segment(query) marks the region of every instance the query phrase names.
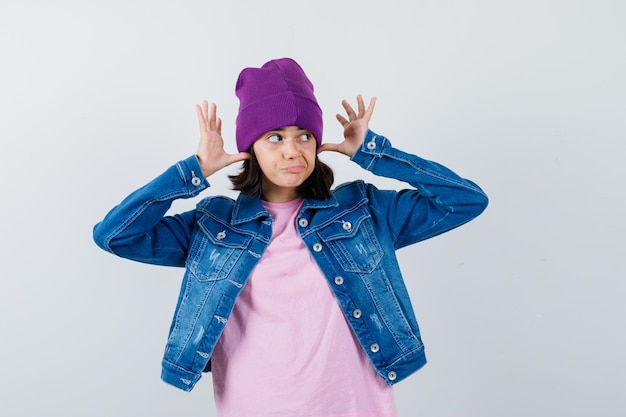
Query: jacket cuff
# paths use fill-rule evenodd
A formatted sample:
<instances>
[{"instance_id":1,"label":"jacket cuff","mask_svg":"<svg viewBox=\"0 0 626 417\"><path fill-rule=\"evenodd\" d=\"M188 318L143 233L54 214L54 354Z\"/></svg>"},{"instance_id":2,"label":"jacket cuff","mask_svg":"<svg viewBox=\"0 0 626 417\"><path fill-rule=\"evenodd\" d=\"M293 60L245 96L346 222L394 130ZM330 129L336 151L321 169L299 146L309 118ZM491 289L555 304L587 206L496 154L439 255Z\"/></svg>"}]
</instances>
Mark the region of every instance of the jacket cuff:
<instances>
[{"instance_id":1,"label":"jacket cuff","mask_svg":"<svg viewBox=\"0 0 626 417\"><path fill-rule=\"evenodd\" d=\"M390 146L389 140L385 137L377 134L371 130L367 131L364 141L360 147L350 159L364 168L369 170L373 162L382 155L386 146Z\"/></svg>"},{"instance_id":2,"label":"jacket cuff","mask_svg":"<svg viewBox=\"0 0 626 417\"><path fill-rule=\"evenodd\" d=\"M162 363L162 368L161 379L165 382L175 387L185 391L191 391L202 376L202 374L192 373L167 361L163 360Z\"/></svg>"},{"instance_id":3,"label":"jacket cuff","mask_svg":"<svg viewBox=\"0 0 626 417\"><path fill-rule=\"evenodd\" d=\"M180 175L186 186L188 194L193 197L197 195L202 191L209 187L210 185L207 179L203 177L201 168L196 154L176 163Z\"/></svg>"}]
</instances>

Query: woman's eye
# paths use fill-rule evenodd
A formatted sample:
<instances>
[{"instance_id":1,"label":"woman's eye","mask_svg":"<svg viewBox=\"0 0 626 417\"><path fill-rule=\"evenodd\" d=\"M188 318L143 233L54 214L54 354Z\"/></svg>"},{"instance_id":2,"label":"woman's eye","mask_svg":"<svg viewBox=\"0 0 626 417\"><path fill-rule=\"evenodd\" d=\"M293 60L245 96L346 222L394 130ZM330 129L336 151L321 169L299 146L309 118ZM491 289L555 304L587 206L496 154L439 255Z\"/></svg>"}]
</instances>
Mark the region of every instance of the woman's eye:
<instances>
[{"instance_id":1,"label":"woman's eye","mask_svg":"<svg viewBox=\"0 0 626 417\"><path fill-rule=\"evenodd\" d=\"M307 133L300 135L300 137L301 141L306 142L310 140L312 135Z\"/></svg>"},{"instance_id":2,"label":"woman's eye","mask_svg":"<svg viewBox=\"0 0 626 417\"><path fill-rule=\"evenodd\" d=\"M267 140L272 143L276 143L281 141L282 139L279 135L275 134L271 134L273 135L268 136Z\"/></svg>"}]
</instances>

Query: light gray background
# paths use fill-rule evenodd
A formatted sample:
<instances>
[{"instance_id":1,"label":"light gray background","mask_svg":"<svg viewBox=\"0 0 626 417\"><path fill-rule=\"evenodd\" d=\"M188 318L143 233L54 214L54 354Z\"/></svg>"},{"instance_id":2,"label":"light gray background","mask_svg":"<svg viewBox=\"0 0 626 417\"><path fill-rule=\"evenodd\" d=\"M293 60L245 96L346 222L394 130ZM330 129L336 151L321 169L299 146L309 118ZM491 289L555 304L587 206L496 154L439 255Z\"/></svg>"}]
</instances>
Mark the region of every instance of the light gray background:
<instances>
[{"instance_id":1,"label":"light gray background","mask_svg":"<svg viewBox=\"0 0 626 417\"><path fill-rule=\"evenodd\" d=\"M120 198L195 151L198 134L193 105L204 98L217 102L230 152L234 150L235 82L239 69L286 55L299 60L312 79L325 114L325 141L339 141L341 132L334 118L342 98L379 97L371 127L401 148L444 163L484 187L492 203L479 219L449 234L403 250L399 254L427 346L429 365L396 388L400 416L625 416L624 257L624 153L626 102L626 7L621 0L411 1L258 1L162 0L54 1L2 0L0 7L0 166L2 182L0 273L0 416L214 416L211 379L205 376L193 392L184 393L160 382L160 361L183 271L139 264L107 255L91 242L91 228ZM370 176L341 156L325 155L323 159L335 168L339 182L362 177L389 188L402 185ZM223 171L206 194L230 192ZM176 211L192 206L193 200L175 205Z\"/></svg>"}]
</instances>

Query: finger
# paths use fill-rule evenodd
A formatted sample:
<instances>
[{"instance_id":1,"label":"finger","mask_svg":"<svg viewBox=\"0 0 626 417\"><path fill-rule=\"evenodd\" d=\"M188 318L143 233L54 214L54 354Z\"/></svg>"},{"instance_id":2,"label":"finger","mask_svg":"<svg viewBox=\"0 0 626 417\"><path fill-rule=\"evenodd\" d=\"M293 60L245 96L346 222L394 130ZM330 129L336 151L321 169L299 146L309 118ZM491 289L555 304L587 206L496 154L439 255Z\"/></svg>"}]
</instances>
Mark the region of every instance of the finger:
<instances>
[{"instance_id":1,"label":"finger","mask_svg":"<svg viewBox=\"0 0 626 417\"><path fill-rule=\"evenodd\" d=\"M230 165L234 163L248 159L251 157L250 153L246 152L240 152L236 154L229 154L227 157L227 165Z\"/></svg>"},{"instance_id":2,"label":"finger","mask_svg":"<svg viewBox=\"0 0 626 417\"><path fill-rule=\"evenodd\" d=\"M344 126L348 124L350 122L346 119L340 114L336 114L336 118L342 126Z\"/></svg>"},{"instance_id":3,"label":"finger","mask_svg":"<svg viewBox=\"0 0 626 417\"><path fill-rule=\"evenodd\" d=\"M376 97L372 97L369 104L365 115L367 120L369 121L371 118L372 117L376 102Z\"/></svg>"},{"instance_id":4,"label":"finger","mask_svg":"<svg viewBox=\"0 0 626 417\"><path fill-rule=\"evenodd\" d=\"M319 154L323 152L331 151L336 152L342 152L340 151L341 149L340 144L332 143L324 143L317 149L317 153Z\"/></svg>"},{"instance_id":5,"label":"finger","mask_svg":"<svg viewBox=\"0 0 626 417\"><path fill-rule=\"evenodd\" d=\"M240 152L236 155L239 161L240 160L244 160L249 159L251 158L251 154L248 152Z\"/></svg>"},{"instance_id":6,"label":"finger","mask_svg":"<svg viewBox=\"0 0 626 417\"><path fill-rule=\"evenodd\" d=\"M216 130L219 135L221 136L222 120L221 118L217 118L216 126Z\"/></svg>"},{"instance_id":7,"label":"finger","mask_svg":"<svg viewBox=\"0 0 626 417\"><path fill-rule=\"evenodd\" d=\"M195 107L200 129L202 131L206 130L207 128L206 118L205 118L202 107L196 103Z\"/></svg>"},{"instance_id":8,"label":"finger","mask_svg":"<svg viewBox=\"0 0 626 417\"><path fill-rule=\"evenodd\" d=\"M342 100L342 105L344 108L348 116L350 121L355 120L356 118L356 114L352 107L350 105L346 100Z\"/></svg>"},{"instance_id":9,"label":"finger","mask_svg":"<svg viewBox=\"0 0 626 417\"><path fill-rule=\"evenodd\" d=\"M208 122L210 131L211 130L215 132L217 123L216 120L216 105L212 102L209 108Z\"/></svg>"},{"instance_id":10,"label":"finger","mask_svg":"<svg viewBox=\"0 0 626 417\"><path fill-rule=\"evenodd\" d=\"M365 112L365 107L363 98L361 94L357 95L358 115L359 118L362 118L364 116Z\"/></svg>"}]
</instances>

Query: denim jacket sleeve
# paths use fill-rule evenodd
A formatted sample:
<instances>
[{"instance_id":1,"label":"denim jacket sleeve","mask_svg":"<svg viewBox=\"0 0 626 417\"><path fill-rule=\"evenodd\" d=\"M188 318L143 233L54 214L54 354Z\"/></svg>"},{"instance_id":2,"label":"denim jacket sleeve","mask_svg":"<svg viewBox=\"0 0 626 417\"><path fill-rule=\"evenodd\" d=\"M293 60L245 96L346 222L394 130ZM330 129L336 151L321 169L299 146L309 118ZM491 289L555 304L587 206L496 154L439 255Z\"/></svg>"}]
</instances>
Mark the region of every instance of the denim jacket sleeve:
<instances>
[{"instance_id":1,"label":"denim jacket sleeve","mask_svg":"<svg viewBox=\"0 0 626 417\"><path fill-rule=\"evenodd\" d=\"M197 159L194 155L175 164L162 174L141 188L133 192L107 214L103 220L94 226L93 237L96 244L105 250L122 257L142 262L170 266L184 267L190 238L195 222L195 210L166 217L166 213L175 199L194 197L210 185L202 176Z\"/></svg>"},{"instance_id":2,"label":"denim jacket sleeve","mask_svg":"<svg viewBox=\"0 0 626 417\"><path fill-rule=\"evenodd\" d=\"M488 198L479 186L471 181L462 178L449 169L439 164L402 151L394 148L386 137L379 135L369 130L362 146L353 156L352 160L364 168L377 175L396 179L410 184L414 188L399 191L381 190L369 184L367 190L370 207L386 220L396 249L427 239L457 227L471 220L484 211L488 203Z\"/></svg>"}]
</instances>

